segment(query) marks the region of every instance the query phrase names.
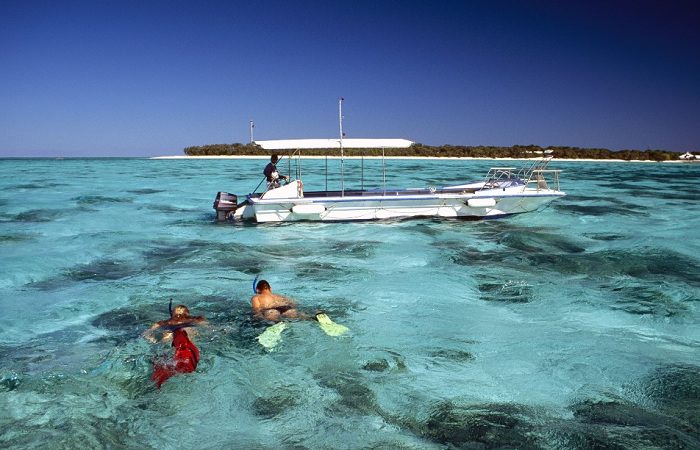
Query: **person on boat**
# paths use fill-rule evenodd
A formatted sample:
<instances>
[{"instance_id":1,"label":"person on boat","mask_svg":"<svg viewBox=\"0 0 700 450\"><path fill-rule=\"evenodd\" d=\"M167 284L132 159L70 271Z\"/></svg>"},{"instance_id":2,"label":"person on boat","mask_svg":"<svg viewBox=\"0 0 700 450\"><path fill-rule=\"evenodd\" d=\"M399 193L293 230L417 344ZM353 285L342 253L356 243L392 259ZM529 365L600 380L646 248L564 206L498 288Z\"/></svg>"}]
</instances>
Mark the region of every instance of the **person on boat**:
<instances>
[{"instance_id":1,"label":"person on boat","mask_svg":"<svg viewBox=\"0 0 700 450\"><path fill-rule=\"evenodd\" d=\"M268 187L271 188L279 187L279 179L287 180L287 176L280 175L276 167L276 163L278 162L278 155L272 155L271 160L264 169L263 173L265 176L268 183Z\"/></svg>"},{"instance_id":2,"label":"person on boat","mask_svg":"<svg viewBox=\"0 0 700 450\"><path fill-rule=\"evenodd\" d=\"M153 362L153 372L151 378L159 390L163 383L173 376L179 373L190 373L195 371L200 358L199 348L191 340L187 330L194 334L194 326L205 324L207 320L202 316L192 317L186 305L177 305L172 311L169 319L156 322L144 333L144 337L153 343L157 342L154 335L157 330L164 330L162 341L172 338L172 346L175 350L171 358Z\"/></svg>"},{"instance_id":3,"label":"person on boat","mask_svg":"<svg viewBox=\"0 0 700 450\"><path fill-rule=\"evenodd\" d=\"M296 308L296 303L286 297L273 293L269 282L265 280L260 280L256 286L256 293L251 299L251 304L254 315L257 319L262 319L274 322L278 322L283 318L299 318L300 316Z\"/></svg>"}]
</instances>

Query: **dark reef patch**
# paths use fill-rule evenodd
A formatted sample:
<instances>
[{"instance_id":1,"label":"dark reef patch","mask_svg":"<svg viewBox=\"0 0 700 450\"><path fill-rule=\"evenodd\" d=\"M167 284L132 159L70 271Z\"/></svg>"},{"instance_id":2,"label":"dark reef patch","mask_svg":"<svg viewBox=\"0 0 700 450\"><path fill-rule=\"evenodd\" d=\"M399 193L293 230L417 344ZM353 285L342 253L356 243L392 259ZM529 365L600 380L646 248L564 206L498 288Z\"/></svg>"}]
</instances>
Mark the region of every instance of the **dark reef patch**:
<instances>
[{"instance_id":1,"label":"dark reef patch","mask_svg":"<svg viewBox=\"0 0 700 450\"><path fill-rule=\"evenodd\" d=\"M140 270L129 263L106 259L100 259L90 263L77 266L65 272L65 277L73 281L85 281L89 280L96 281L106 281L123 279L140 273Z\"/></svg>"},{"instance_id":2,"label":"dark reef patch","mask_svg":"<svg viewBox=\"0 0 700 450\"><path fill-rule=\"evenodd\" d=\"M601 241L613 241L626 239L627 237L621 234L607 233L584 233L583 236L594 240Z\"/></svg>"},{"instance_id":3,"label":"dark reef patch","mask_svg":"<svg viewBox=\"0 0 700 450\"><path fill-rule=\"evenodd\" d=\"M607 204L586 205L578 204L572 204L558 203L553 205L552 205L556 210L561 212L579 215L594 216L619 215L624 216L649 216L649 213L636 207L629 207L615 206Z\"/></svg>"},{"instance_id":4,"label":"dark reef patch","mask_svg":"<svg viewBox=\"0 0 700 450\"><path fill-rule=\"evenodd\" d=\"M687 431L700 440L700 367L695 365L680 364L659 367L641 381L643 391L658 407L664 413L688 422L690 427Z\"/></svg>"},{"instance_id":5,"label":"dark reef patch","mask_svg":"<svg viewBox=\"0 0 700 450\"><path fill-rule=\"evenodd\" d=\"M493 250L485 251L471 247L467 247L453 246L450 251L450 260L455 264L468 267L494 264L498 264L502 266L516 266L522 263L525 255L518 255L517 253L500 250Z\"/></svg>"},{"instance_id":6,"label":"dark reef patch","mask_svg":"<svg viewBox=\"0 0 700 450\"><path fill-rule=\"evenodd\" d=\"M527 254L550 253L556 253L575 254L585 252L585 248L564 237L557 234L544 232L531 231L529 232L507 232L500 235L497 242L510 248Z\"/></svg>"},{"instance_id":7,"label":"dark reef patch","mask_svg":"<svg viewBox=\"0 0 700 450\"><path fill-rule=\"evenodd\" d=\"M482 280L487 279L487 280L478 284L481 299L487 301L509 303L528 303L534 300L535 296L532 286L524 282L516 282L510 281L504 282L499 279L495 279L486 274L480 277ZM492 278L489 281L487 278Z\"/></svg>"},{"instance_id":8,"label":"dark reef patch","mask_svg":"<svg viewBox=\"0 0 700 450\"><path fill-rule=\"evenodd\" d=\"M361 368L364 370L374 372L382 372L386 371L391 367L389 363L386 359L382 358L366 362Z\"/></svg>"},{"instance_id":9,"label":"dark reef patch","mask_svg":"<svg viewBox=\"0 0 700 450\"><path fill-rule=\"evenodd\" d=\"M91 325L95 327L105 329L114 332L132 332L137 330L136 335L145 330L147 325L150 325L152 321L148 319L152 315L151 308L147 304L142 307L126 308L121 308L108 311L98 315L91 321ZM163 318L167 318L167 308L163 308Z\"/></svg>"},{"instance_id":10,"label":"dark reef patch","mask_svg":"<svg viewBox=\"0 0 700 450\"><path fill-rule=\"evenodd\" d=\"M157 204L151 204L139 206L140 209L143 208L154 211L162 212L167 213L198 213L202 211L195 209L190 209L184 208L169 204L163 204L159 203Z\"/></svg>"},{"instance_id":11,"label":"dark reef patch","mask_svg":"<svg viewBox=\"0 0 700 450\"><path fill-rule=\"evenodd\" d=\"M426 220L418 222L408 228L410 231L414 231L421 234L432 237L438 237L443 231L437 226L438 222L434 220L430 220L426 219Z\"/></svg>"},{"instance_id":12,"label":"dark reef patch","mask_svg":"<svg viewBox=\"0 0 700 450\"><path fill-rule=\"evenodd\" d=\"M396 371L403 372L407 370L405 359L401 354L391 350L369 350L369 349L364 352L365 357L361 363L361 369L368 372L383 373L388 373Z\"/></svg>"},{"instance_id":13,"label":"dark reef patch","mask_svg":"<svg viewBox=\"0 0 700 450\"><path fill-rule=\"evenodd\" d=\"M65 211L61 210L36 209L22 212L17 214L9 220L16 222L39 223L51 222L65 215Z\"/></svg>"},{"instance_id":14,"label":"dark reef patch","mask_svg":"<svg viewBox=\"0 0 700 450\"><path fill-rule=\"evenodd\" d=\"M428 354L431 358L442 359L454 362L465 362L470 361L476 359L473 353L464 350L458 349L448 349L442 348L440 349L435 349L431 350Z\"/></svg>"},{"instance_id":15,"label":"dark reef patch","mask_svg":"<svg viewBox=\"0 0 700 450\"><path fill-rule=\"evenodd\" d=\"M647 198L669 200L681 200L685 201L696 202L700 200L700 194L691 193L680 190L674 190L670 189L666 190L653 190L642 190L628 191L630 196L642 197Z\"/></svg>"},{"instance_id":16,"label":"dark reef patch","mask_svg":"<svg viewBox=\"0 0 700 450\"><path fill-rule=\"evenodd\" d=\"M629 313L642 315L648 314L665 317L672 317L682 315L688 311L688 306L681 301L676 300L670 295L664 292L663 286L656 283L649 285L628 282L624 285L615 284L609 285L604 283L600 286L614 293L614 295L609 296L611 308L622 310Z\"/></svg>"},{"instance_id":17,"label":"dark reef patch","mask_svg":"<svg viewBox=\"0 0 700 450\"><path fill-rule=\"evenodd\" d=\"M473 405L459 404L452 401L442 401L432 408L427 419L422 422L408 422L404 425L419 436L452 448L508 448L529 449L540 448L534 436L534 427L529 419L530 413L526 407L514 404L477 404Z\"/></svg>"},{"instance_id":18,"label":"dark reef patch","mask_svg":"<svg viewBox=\"0 0 700 450\"><path fill-rule=\"evenodd\" d=\"M143 188L144 189L127 190L128 194L129 193L140 195L145 195L158 193L165 192L165 191L161 189Z\"/></svg>"},{"instance_id":19,"label":"dark reef patch","mask_svg":"<svg viewBox=\"0 0 700 450\"><path fill-rule=\"evenodd\" d=\"M18 420L10 418L2 425L6 427L7 432L0 438L3 448L39 448L44 446L36 444L51 442L50 447L55 448L145 448L142 439L130 431L128 424L115 418L101 418L91 415L77 418L75 413L68 413L61 415L46 416L44 411L39 411L30 416L30 420ZM80 387L72 387L70 399L87 395Z\"/></svg>"},{"instance_id":20,"label":"dark reef patch","mask_svg":"<svg viewBox=\"0 0 700 450\"><path fill-rule=\"evenodd\" d=\"M96 205L116 203L132 203L133 199L129 197L118 197L95 195L86 195L72 198L71 201L76 201L78 205Z\"/></svg>"},{"instance_id":21,"label":"dark reef patch","mask_svg":"<svg viewBox=\"0 0 700 450\"><path fill-rule=\"evenodd\" d=\"M21 385L22 381L19 375L15 373L5 373L0 380L0 392L7 392L15 390ZM0 349L0 355L2 352Z\"/></svg>"},{"instance_id":22,"label":"dark reef patch","mask_svg":"<svg viewBox=\"0 0 700 450\"><path fill-rule=\"evenodd\" d=\"M625 400L612 397L604 400L585 400L571 406L574 417L580 421L582 425L587 426L588 433L598 435L600 440L605 444L605 448L695 448L698 444L698 429L679 417L652 410Z\"/></svg>"},{"instance_id":23,"label":"dark reef patch","mask_svg":"<svg viewBox=\"0 0 700 450\"><path fill-rule=\"evenodd\" d=\"M56 183L47 183L43 182L38 182L34 184L29 183L25 183L12 186L9 187L10 190L15 189L23 189L27 190L46 189L62 186L66 184Z\"/></svg>"},{"instance_id":24,"label":"dark reef patch","mask_svg":"<svg viewBox=\"0 0 700 450\"><path fill-rule=\"evenodd\" d=\"M76 282L93 281L101 282L104 281L114 281L141 274L140 268L127 262L108 259L99 259L86 264L81 264L65 270L60 275L51 277L40 281L32 282L27 284L28 287L45 291L50 291L66 287Z\"/></svg>"},{"instance_id":25,"label":"dark reef patch","mask_svg":"<svg viewBox=\"0 0 700 450\"><path fill-rule=\"evenodd\" d=\"M333 280L342 277L347 272L343 269L333 264L313 261L311 262L307 262L299 266L296 272L296 277L304 279L311 278L321 281Z\"/></svg>"},{"instance_id":26,"label":"dark reef patch","mask_svg":"<svg viewBox=\"0 0 700 450\"><path fill-rule=\"evenodd\" d=\"M641 248L628 251L614 249L587 253L579 255L567 255L552 253L532 252L527 254L527 259L534 267L549 270L563 274L585 274L591 276L603 278L624 275L644 280L677 280L686 283L700 283L700 267L696 259L690 258L682 254L668 250L648 248Z\"/></svg>"},{"instance_id":27,"label":"dark reef patch","mask_svg":"<svg viewBox=\"0 0 700 450\"><path fill-rule=\"evenodd\" d=\"M94 339L93 342L115 346L120 346L140 337L141 333L148 329L153 321L149 321L149 311L145 307L140 308L122 308L109 311L98 315L91 321L91 325L97 328L109 330L110 334ZM163 316L163 318L167 318L167 310Z\"/></svg>"},{"instance_id":28,"label":"dark reef patch","mask_svg":"<svg viewBox=\"0 0 700 450\"><path fill-rule=\"evenodd\" d=\"M252 409L254 414L264 419L270 419L277 416L294 407L299 403L297 399L300 396L288 387L281 386L275 388L276 395L268 397L259 397L255 399L252 405Z\"/></svg>"},{"instance_id":29,"label":"dark reef patch","mask_svg":"<svg viewBox=\"0 0 700 450\"><path fill-rule=\"evenodd\" d=\"M13 234L0 234L0 244L9 244L28 241L34 239L34 235L23 233L17 233Z\"/></svg>"},{"instance_id":30,"label":"dark reef patch","mask_svg":"<svg viewBox=\"0 0 700 450\"><path fill-rule=\"evenodd\" d=\"M326 374L321 374L317 376L318 381L321 386L334 390L340 396L340 400L335 404L339 412L366 415L376 414L380 412L374 392L359 381L361 377L359 374L349 373L330 373Z\"/></svg>"},{"instance_id":31,"label":"dark reef patch","mask_svg":"<svg viewBox=\"0 0 700 450\"><path fill-rule=\"evenodd\" d=\"M207 246L209 243L202 241L188 241L184 243L155 242L149 249L144 252L144 256L147 261L157 261L165 264L177 262L185 257L196 253L201 249Z\"/></svg>"},{"instance_id":32,"label":"dark reef patch","mask_svg":"<svg viewBox=\"0 0 700 450\"><path fill-rule=\"evenodd\" d=\"M331 255L364 259L372 257L376 248L382 243L375 241L366 241L362 242L350 241L340 241L332 243L328 252Z\"/></svg>"},{"instance_id":33,"label":"dark reef patch","mask_svg":"<svg viewBox=\"0 0 700 450\"><path fill-rule=\"evenodd\" d=\"M269 244L257 246L258 247L248 249L248 251L254 250L261 257L269 259L290 258L307 257L313 255L312 251L302 246L299 246L297 242L292 244Z\"/></svg>"}]
</instances>

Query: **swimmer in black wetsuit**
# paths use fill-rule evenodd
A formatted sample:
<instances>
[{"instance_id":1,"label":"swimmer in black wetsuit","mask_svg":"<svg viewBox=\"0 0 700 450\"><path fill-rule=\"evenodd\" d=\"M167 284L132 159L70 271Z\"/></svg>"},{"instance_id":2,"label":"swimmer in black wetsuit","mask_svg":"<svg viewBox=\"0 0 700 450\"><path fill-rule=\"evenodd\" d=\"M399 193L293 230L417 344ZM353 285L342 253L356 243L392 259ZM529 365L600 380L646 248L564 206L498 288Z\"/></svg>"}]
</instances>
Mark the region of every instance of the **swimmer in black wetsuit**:
<instances>
[{"instance_id":1,"label":"swimmer in black wetsuit","mask_svg":"<svg viewBox=\"0 0 700 450\"><path fill-rule=\"evenodd\" d=\"M286 323L281 319L290 319L313 320L317 321L321 329L330 336L340 336L350 331L346 326L337 324L330 319L327 314L320 311L311 317L304 314L300 314L296 308L296 303L286 297L272 293L271 287L267 281L261 280L255 286L255 290L256 294L251 298L251 304L255 317L262 320L267 320L276 323L269 327L258 337L258 341L268 350L273 349L279 342L281 338L281 333L286 327Z\"/></svg>"},{"instance_id":2,"label":"swimmer in black wetsuit","mask_svg":"<svg viewBox=\"0 0 700 450\"><path fill-rule=\"evenodd\" d=\"M274 322L278 322L283 318L299 318L300 316L296 308L296 304L291 300L286 297L272 293L271 285L265 280L260 280L256 286L256 293L251 299L251 305L256 318L262 319Z\"/></svg>"}]
</instances>

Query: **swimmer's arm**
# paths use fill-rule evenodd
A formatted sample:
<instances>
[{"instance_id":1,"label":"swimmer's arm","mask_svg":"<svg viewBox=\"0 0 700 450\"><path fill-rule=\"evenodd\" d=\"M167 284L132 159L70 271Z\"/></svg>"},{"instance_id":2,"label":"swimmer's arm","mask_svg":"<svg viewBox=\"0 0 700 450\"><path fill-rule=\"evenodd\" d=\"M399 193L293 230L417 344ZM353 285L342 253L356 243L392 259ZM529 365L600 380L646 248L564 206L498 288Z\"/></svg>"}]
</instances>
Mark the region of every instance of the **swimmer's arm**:
<instances>
[{"instance_id":1,"label":"swimmer's arm","mask_svg":"<svg viewBox=\"0 0 700 450\"><path fill-rule=\"evenodd\" d=\"M264 318L263 316L263 312L264 310L257 295L256 295L251 298L251 304L254 315L256 318L260 319Z\"/></svg>"},{"instance_id":2,"label":"swimmer's arm","mask_svg":"<svg viewBox=\"0 0 700 450\"><path fill-rule=\"evenodd\" d=\"M142 336L147 340L152 343L156 343L158 342L154 335L155 330L161 327L161 322L156 322L147 330L142 333Z\"/></svg>"}]
</instances>

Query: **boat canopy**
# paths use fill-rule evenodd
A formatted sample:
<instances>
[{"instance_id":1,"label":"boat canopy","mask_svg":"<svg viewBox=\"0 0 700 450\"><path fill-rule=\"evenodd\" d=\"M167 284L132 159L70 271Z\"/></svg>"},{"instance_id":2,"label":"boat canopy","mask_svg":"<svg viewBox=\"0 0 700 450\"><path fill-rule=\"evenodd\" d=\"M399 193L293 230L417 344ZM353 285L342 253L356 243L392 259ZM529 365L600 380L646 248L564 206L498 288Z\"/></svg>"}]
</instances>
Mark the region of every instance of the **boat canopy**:
<instances>
[{"instance_id":1,"label":"boat canopy","mask_svg":"<svg viewBox=\"0 0 700 450\"><path fill-rule=\"evenodd\" d=\"M286 140L258 140L253 142L267 150L285 150L308 149L341 149L341 139L290 139ZM342 148L407 148L415 143L405 139L342 139Z\"/></svg>"}]
</instances>

